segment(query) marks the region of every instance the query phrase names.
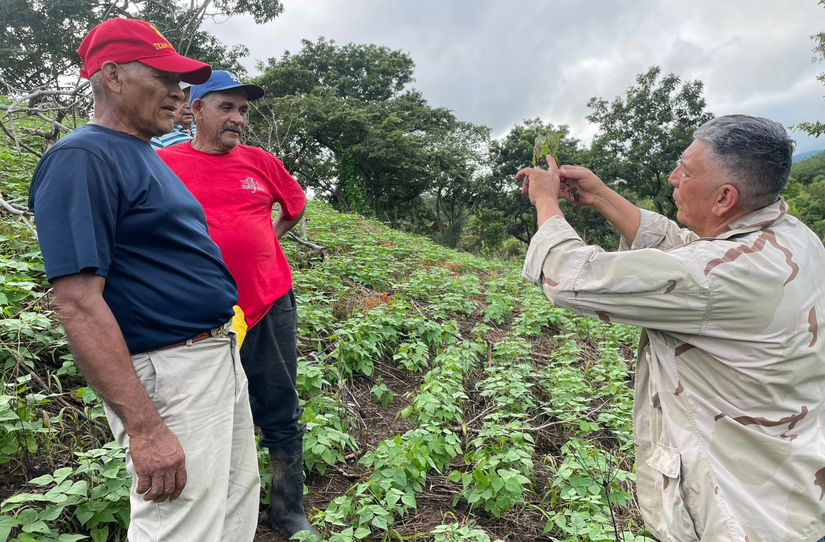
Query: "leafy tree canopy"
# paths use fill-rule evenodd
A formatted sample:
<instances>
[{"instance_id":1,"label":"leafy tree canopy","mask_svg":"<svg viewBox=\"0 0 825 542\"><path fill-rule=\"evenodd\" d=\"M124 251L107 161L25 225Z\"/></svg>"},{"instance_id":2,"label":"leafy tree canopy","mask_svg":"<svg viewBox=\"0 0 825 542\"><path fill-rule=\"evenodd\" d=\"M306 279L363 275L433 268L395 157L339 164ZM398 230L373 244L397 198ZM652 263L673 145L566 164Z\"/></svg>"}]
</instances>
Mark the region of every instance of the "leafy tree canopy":
<instances>
[{"instance_id":1,"label":"leafy tree canopy","mask_svg":"<svg viewBox=\"0 0 825 542\"><path fill-rule=\"evenodd\" d=\"M448 109L431 107L418 91L404 89L412 80L414 64L406 53L374 45L349 44L341 46L321 38L316 43L304 39L302 50L293 55L287 52L279 59L270 59L260 66L265 72L255 81L267 90L267 97L255 103L251 119L258 142L282 158L287 167L319 196L346 209L374 214L395 224L409 220L409 213L427 214L421 196L436 190L446 198L450 179L455 180L459 169L464 169L463 177L474 171L475 147L489 136L489 130L460 122Z\"/></svg>"},{"instance_id":2,"label":"leafy tree canopy","mask_svg":"<svg viewBox=\"0 0 825 542\"><path fill-rule=\"evenodd\" d=\"M491 172L484 199L502 213L508 233L526 244L536 232L536 217L534 208L521 192L521 183L515 180L514 175L523 167L532 167L534 146L537 138L553 132L559 132L563 134L560 140L557 155L558 163L589 167L591 162L589 154L578 139L569 136L569 127L565 125L554 126L535 117L513 127L505 137L491 142L490 149L490 162Z\"/></svg>"},{"instance_id":3,"label":"leafy tree canopy","mask_svg":"<svg viewBox=\"0 0 825 542\"><path fill-rule=\"evenodd\" d=\"M593 97L588 104L594 111L586 118L599 126L599 132L592 145L594 164L606 179L621 179L627 183L627 188L642 198L650 198L659 213L673 217L675 210L671 198L672 190L667 181L681 153L691 144L695 129L714 117L705 110L706 103L703 97L703 83L697 80L684 83L674 74L662 76L660 67L652 67L647 72L637 76L636 85L628 88L624 95L616 98L611 103L600 97Z\"/></svg>"},{"instance_id":4,"label":"leafy tree canopy","mask_svg":"<svg viewBox=\"0 0 825 542\"><path fill-rule=\"evenodd\" d=\"M825 32L821 32L811 36L814 43L812 62L819 63L825 60ZM825 133L825 123L818 121L812 121L810 122L803 122L790 127L793 129L798 129L806 132L810 135L817 137ZM825 85L825 73L820 73L816 79ZM825 0L819 0L820 6L825 6Z\"/></svg>"},{"instance_id":5,"label":"leafy tree canopy","mask_svg":"<svg viewBox=\"0 0 825 542\"><path fill-rule=\"evenodd\" d=\"M356 99L368 102L387 100L399 94L407 84L413 81L414 62L406 53L375 45L348 44L338 47L332 39L328 41L322 37L316 42L302 39L302 50L293 56L288 51L279 59L271 58L258 66L264 75L258 81L274 96L299 95L311 93L317 86L327 90L335 89L337 95L344 99Z\"/></svg>"},{"instance_id":6,"label":"leafy tree canopy","mask_svg":"<svg viewBox=\"0 0 825 542\"><path fill-rule=\"evenodd\" d=\"M791 177L801 183L806 185L812 183L820 176L825 177L825 153L820 153L801 160L793 164L791 168Z\"/></svg>"}]
</instances>

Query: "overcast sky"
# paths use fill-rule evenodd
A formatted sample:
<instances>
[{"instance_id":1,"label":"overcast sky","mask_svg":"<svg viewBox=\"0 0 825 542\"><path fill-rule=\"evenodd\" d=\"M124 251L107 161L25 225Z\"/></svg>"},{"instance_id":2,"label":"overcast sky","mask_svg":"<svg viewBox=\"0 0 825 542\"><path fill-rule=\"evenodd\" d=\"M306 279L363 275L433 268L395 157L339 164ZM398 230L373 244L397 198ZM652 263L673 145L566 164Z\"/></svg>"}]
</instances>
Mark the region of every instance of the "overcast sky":
<instances>
[{"instance_id":1,"label":"overcast sky","mask_svg":"<svg viewBox=\"0 0 825 542\"><path fill-rule=\"evenodd\" d=\"M203 27L227 44L245 44L251 53L245 64L254 76L256 61L300 50L300 39L328 38L340 45L348 43L376 44L406 51L416 63L414 87L420 90L431 106L451 108L459 119L489 126L498 138L524 119L537 116L553 124L569 124L573 134L589 145L596 130L585 118L590 111L586 104L592 95L612 99L634 83L636 75L656 65L685 79L703 80L708 110L716 114L743 113L768 117L788 125L802 121L825 120L825 87L815 79L825 64L812 64L812 34L825 31L825 9L812 0L475 0L282 0L286 10L277 20L259 27L248 17L235 17L218 24L209 21ZM825 137L817 140L795 131L798 153L825 148Z\"/></svg>"}]
</instances>

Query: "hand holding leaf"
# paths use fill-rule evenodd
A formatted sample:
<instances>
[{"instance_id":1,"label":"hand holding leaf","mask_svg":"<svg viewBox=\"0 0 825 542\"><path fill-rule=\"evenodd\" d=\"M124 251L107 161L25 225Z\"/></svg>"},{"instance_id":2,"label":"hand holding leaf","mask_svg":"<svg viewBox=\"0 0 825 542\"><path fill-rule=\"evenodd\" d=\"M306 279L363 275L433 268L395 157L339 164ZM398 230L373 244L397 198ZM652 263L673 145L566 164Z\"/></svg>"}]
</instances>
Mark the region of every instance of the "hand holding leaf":
<instances>
[{"instance_id":1,"label":"hand holding leaf","mask_svg":"<svg viewBox=\"0 0 825 542\"><path fill-rule=\"evenodd\" d=\"M533 167L542 167L545 163L545 158L549 153L555 161L558 150L560 140L564 134L563 132L555 132L551 131L537 137L535 141L533 152Z\"/></svg>"}]
</instances>

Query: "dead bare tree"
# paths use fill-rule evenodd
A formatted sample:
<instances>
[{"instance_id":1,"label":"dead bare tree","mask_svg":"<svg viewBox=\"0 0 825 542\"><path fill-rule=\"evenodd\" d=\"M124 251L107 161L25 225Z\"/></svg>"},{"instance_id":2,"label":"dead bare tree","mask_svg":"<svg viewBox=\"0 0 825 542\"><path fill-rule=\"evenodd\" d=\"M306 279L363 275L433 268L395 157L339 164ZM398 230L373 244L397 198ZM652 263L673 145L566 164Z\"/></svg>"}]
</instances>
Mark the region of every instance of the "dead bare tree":
<instances>
[{"instance_id":1,"label":"dead bare tree","mask_svg":"<svg viewBox=\"0 0 825 542\"><path fill-rule=\"evenodd\" d=\"M66 134L76 128L79 118L87 115L91 104L89 83L78 78L72 83L60 85L55 88L19 89L13 88L0 76L0 83L5 89L4 93L10 100L10 104L0 104L0 130L11 139L19 152L26 151L39 156L61 136ZM36 136L41 137L42 144L37 148L21 139L21 135Z\"/></svg>"}]
</instances>

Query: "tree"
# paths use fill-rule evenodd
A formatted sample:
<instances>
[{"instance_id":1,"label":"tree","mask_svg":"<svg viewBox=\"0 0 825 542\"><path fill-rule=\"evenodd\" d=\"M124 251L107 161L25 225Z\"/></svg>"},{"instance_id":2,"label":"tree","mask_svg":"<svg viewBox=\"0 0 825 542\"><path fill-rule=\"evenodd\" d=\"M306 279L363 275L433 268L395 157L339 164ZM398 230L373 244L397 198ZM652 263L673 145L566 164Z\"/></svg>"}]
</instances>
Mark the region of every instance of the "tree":
<instances>
[{"instance_id":1,"label":"tree","mask_svg":"<svg viewBox=\"0 0 825 542\"><path fill-rule=\"evenodd\" d=\"M488 136L487 129L460 122L448 109L431 107L418 91L404 89L411 81L415 63L405 53L373 45L348 44L341 46L321 38L316 43L304 39L302 50L295 54L288 53L259 65L265 72L255 81L267 90L267 97L255 103L250 118L256 142L280 157L305 186L312 188L317 196L337 204L340 208L374 215L395 225L433 220L444 232L444 222L460 222L461 214L452 203L458 196L457 185L469 177L476 150ZM432 212L422 203L424 194L434 195L436 204Z\"/></svg>"},{"instance_id":2,"label":"tree","mask_svg":"<svg viewBox=\"0 0 825 542\"><path fill-rule=\"evenodd\" d=\"M819 63L825 60L825 32L821 32L811 36L811 38L814 42L812 62ZM818 121L804 122L791 126L791 129L796 129L801 130L817 138L825 132L825 123ZM820 73L816 79L825 85L825 73ZM819 5L825 6L825 0L818 0Z\"/></svg>"},{"instance_id":3,"label":"tree","mask_svg":"<svg viewBox=\"0 0 825 542\"><path fill-rule=\"evenodd\" d=\"M819 175L825 175L825 153L821 153L809 157L792 164L791 171L791 177L803 184L807 185L812 183Z\"/></svg>"},{"instance_id":4,"label":"tree","mask_svg":"<svg viewBox=\"0 0 825 542\"><path fill-rule=\"evenodd\" d=\"M825 176L819 176L809 184L803 184L792 177L782 194L789 207L789 213L803 221L809 227L821 238L825 238Z\"/></svg>"},{"instance_id":5,"label":"tree","mask_svg":"<svg viewBox=\"0 0 825 542\"><path fill-rule=\"evenodd\" d=\"M680 78L672 73L660 78L660 67L653 67L636 78L637 85L627 89L624 96L617 97L611 103L600 97L593 97L587 105L594 111L586 118L598 126L599 130L591 148L595 167L604 178L624 181L627 192L637 195L635 199L649 199L658 212L672 217L676 214L671 198L672 189L667 180L683 150L691 144L694 130L714 117L705 110L706 103L703 97L703 82L696 80L681 84Z\"/></svg>"},{"instance_id":6,"label":"tree","mask_svg":"<svg viewBox=\"0 0 825 542\"><path fill-rule=\"evenodd\" d=\"M195 0L184 2L155 2L147 0L126 0L118 3L105 0L4 0L0 13L0 76L8 87L17 90L28 90L56 83L60 77L75 74L81 63L75 52L85 34L100 22L113 17L140 18L154 23L174 45L181 54L187 54L208 62L213 61L238 68L237 56L246 52L245 48L226 49L214 36L198 29L205 18L229 16L246 13L253 15L257 23L261 24L278 16L284 10L279 0L252 2L248 0Z\"/></svg>"},{"instance_id":7,"label":"tree","mask_svg":"<svg viewBox=\"0 0 825 542\"><path fill-rule=\"evenodd\" d=\"M257 67L264 73L257 82L266 88L271 96L307 95L317 88L336 91L337 96L343 99L355 99L367 102L388 100L399 95L407 84L413 81L414 62L406 53L375 45L348 44L340 47L322 37L316 42L302 39L302 50L295 55L285 52L280 59L271 58Z\"/></svg>"},{"instance_id":8,"label":"tree","mask_svg":"<svg viewBox=\"0 0 825 542\"><path fill-rule=\"evenodd\" d=\"M259 24L277 17L283 9L280 0L197 0L169 2L156 2L152 0L125 0L118 2L99 0L5 0L0 8L0 94L10 97L11 103L0 106L4 114L0 122L0 129L20 147L39 155L40 150L21 142L14 125L17 118L36 117L45 123L41 128L25 130L43 137L43 149L75 127L77 116L87 116L91 102L88 83L79 79L80 59L75 52L86 33L99 23L113 17L138 18L150 21L172 42L180 53L208 62L214 67L244 72L239 60L249 52L244 46L225 47L215 36L198 29L205 18L250 13ZM66 119L72 119L71 125L63 124Z\"/></svg>"},{"instance_id":9,"label":"tree","mask_svg":"<svg viewBox=\"0 0 825 542\"><path fill-rule=\"evenodd\" d=\"M431 144L431 159L433 163L433 179L428 193L431 197L431 203L435 216L435 227L439 234L434 237L441 243L451 247L457 247L465 226L475 209L484 204L481 200L488 167L488 149L490 138L490 129L485 126L477 126L466 122L454 121Z\"/></svg>"}]
</instances>

